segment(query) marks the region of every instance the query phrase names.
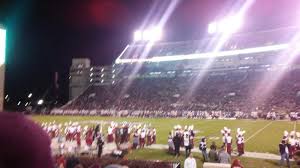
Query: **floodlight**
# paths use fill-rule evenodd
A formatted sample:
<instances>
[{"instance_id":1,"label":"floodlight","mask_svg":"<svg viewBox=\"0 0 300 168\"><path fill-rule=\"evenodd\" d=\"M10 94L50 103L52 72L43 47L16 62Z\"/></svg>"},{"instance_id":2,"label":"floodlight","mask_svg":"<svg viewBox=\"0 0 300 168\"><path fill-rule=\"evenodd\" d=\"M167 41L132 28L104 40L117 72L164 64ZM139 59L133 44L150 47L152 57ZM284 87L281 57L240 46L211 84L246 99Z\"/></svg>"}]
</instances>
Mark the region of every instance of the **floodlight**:
<instances>
[{"instance_id":1,"label":"floodlight","mask_svg":"<svg viewBox=\"0 0 300 168\"><path fill-rule=\"evenodd\" d=\"M217 31L217 22L211 22L208 27L208 33L211 34L218 32Z\"/></svg>"},{"instance_id":2,"label":"floodlight","mask_svg":"<svg viewBox=\"0 0 300 168\"><path fill-rule=\"evenodd\" d=\"M145 29L142 33L142 40L147 41L151 39L152 37L151 38L152 34L151 32L148 28L146 31Z\"/></svg>"},{"instance_id":3,"label":"floodlight","mask_svg":"<svg viewBox=\"0 0 300 168\"><path fill-rule=\"evenodd\" d=\"M32 97L32 93L31 92L28 96L28 98L31 98Z\"/></svg>"},{"instance_id":4,"label":"floodlight","mask_svg":"<svg viewBox=\"0 0 300 168\"><path fill-rule=\"evenodd\" d=\"M41 105L45 102L43 101L45 100L42 99L38 100L37 104L40 105Z\"/></svg>"},{"instance_id":5,"label":"floodlight","mask_svg":"<svg viewBox=\"0 0 300 168\"><path fill-rule=\"evenodd\" d=\"M242 25L242 23L243 23L241 18L237 16L230 16L226 18L220 21L219 20L218 27L218 31L224 33L232 33L237 31Z\"/></svg>"},{"instance_id":6,"label":"floodlight","mask_svg":"<svg viewBox=\"0 0 300 168\"><path fill-rule=\"evenodd\" d=\"M153 27L155 28L152 28L150 32L151 32L151 39L149 40L153 41L157 41L161 40L162 36L162 29L158 27Z\"/></svg>"},{"instance_id":7,"label":"floodlight","mask_svg":"<svg viewBox=\"0 0 300 168\"><path fill-rule=\"evenodd\" d=\"M154 28L147 29L143 31L142 39L145 41L157 41L161 40L162 35L162 31L161 28L157 27L152 27Z\"/></svg>"},{"instance_id":8,"label":"floodlight","mask_svg":"<svg viewBox=\"0 0 300 168\"><path fill-rule=\"evenodd\" d=\"M142 31L138 30L134 32L134 41L141 41L143 37L142 35Z\"/></svg>"}]
</instances>

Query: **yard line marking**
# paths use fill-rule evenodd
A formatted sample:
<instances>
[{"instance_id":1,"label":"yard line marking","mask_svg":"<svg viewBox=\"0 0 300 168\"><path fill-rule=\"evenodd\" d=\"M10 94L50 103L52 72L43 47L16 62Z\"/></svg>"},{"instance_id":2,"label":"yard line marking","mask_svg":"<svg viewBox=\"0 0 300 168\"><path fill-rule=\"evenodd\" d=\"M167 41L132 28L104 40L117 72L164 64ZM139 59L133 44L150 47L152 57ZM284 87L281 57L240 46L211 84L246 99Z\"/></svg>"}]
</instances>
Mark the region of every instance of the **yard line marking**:
<instances>
[{"instance_id":1,"label":"yard line marking","mask_svg":"<svg viewBox=\"0 0 300 168\"><path fill-rule=\"evenodd\" d=\"M253 134L246 140L245 139L245 143L251 139L259 133L269 126L273 123L273 121L269 123L262 128L257 131Z\"/></svg>"}]
</instances>

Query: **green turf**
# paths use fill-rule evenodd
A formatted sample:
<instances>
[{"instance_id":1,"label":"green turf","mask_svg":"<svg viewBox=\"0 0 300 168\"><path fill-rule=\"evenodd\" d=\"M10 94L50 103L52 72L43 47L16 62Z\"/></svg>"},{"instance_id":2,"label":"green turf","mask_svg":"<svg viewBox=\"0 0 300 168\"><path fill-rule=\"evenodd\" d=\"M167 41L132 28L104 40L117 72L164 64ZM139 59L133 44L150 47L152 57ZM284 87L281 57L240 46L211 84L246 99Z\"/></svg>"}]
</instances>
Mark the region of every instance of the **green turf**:
<instances>
[{"instance_id":1,"label":"green turf","mask_svg":"<svg viewBox=\"0 0 300 168\"><path fill-rule=\"evenodd\" d=\"M179 124L183 126L194 124L194 130L199 131L196 135L197 140L196 145L198 144L199 138L203 136L210 137L219 137L220 139L216 140L219 147L221 144L221 135L220 130L225 126L232 130L232 136L235 136L237 127L239 127L246 130L245 138L247 142L245 143L246 151L256 152L271 153L278 154L278 144L282 137L284 129L290 131L294 129L294 125L296 124L296 130L300 131L299 125L294 122L288 121L276 121L254 120L235 120L231 121L225 120L210 120L188 119L173 119L161 118L157 119L141 118L123 118L111 117L89 116L32 116L33 120L40 122L50 122L54 121L62 123L70 121L89 121L93 120L106 121L112 121L121 122L121 121L149 123L157 129L157 144L167 144L167 140L168 132L172 129L174 125ZM208 140L208 146L211 142L211 140ZM259 132L260 129L264 128L265 126L266 128ZM235 148L235 144L234 144L233 148Z\"/></svg>"}]
</instances>

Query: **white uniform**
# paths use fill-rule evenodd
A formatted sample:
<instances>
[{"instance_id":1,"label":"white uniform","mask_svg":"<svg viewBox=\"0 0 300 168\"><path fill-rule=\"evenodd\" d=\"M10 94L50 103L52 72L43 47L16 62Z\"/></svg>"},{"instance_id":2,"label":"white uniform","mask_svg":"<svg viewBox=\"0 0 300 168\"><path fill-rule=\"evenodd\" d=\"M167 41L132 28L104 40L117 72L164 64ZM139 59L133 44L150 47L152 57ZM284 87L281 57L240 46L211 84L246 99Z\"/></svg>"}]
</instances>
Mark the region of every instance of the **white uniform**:
<instances>
[{"instance_id":1,"label":"white uniform","mask_svg":"<svg viewBox=\"0 0 300 168\"><path fill-rule=\"evenodd\" d=\"M227 144L228 143L232 143L232 137L231 136L227 136L226 139Z\"/></svg>"},{"instance_id":2,"label":"white uniform","mask_svg":"<svg viewBox=\"0 0 300 168\"><path fill-rule=\"evenodd\" d=\"M143 140L146 136L146 131L142 131L141 133L141 137Z\"/></svg>"},{"instance_id":3,"label":"white uniform","mask_svg":"<svg viewBox=\"0 0 300 168\"><path fill-rule=\"evenodd\" d=\"M244 137L238 137L237 140L237 144L241 144L244 143Z\"/></svg>"},{"instance_id":4,"label":"white uniform","mask_svg":"<svg viewBox=\"0 0 300 168\"><path fill-rule=\"evenodd\" d=\"M187 131L185 131L183 135L184 135L184 146L189 146L190 144L190 133Z\"/></svg>"}]
</instances>

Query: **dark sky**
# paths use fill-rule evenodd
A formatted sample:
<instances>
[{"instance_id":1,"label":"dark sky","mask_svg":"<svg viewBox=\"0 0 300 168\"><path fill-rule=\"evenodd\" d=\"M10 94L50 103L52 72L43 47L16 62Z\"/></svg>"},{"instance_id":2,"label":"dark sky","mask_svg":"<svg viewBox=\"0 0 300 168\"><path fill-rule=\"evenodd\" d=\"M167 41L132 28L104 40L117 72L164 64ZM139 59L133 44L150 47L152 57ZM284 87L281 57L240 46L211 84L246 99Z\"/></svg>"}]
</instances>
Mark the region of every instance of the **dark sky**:
<instances>
[{"instance_id":1,"label":"dark sky","mask_svg":"<svg viewBox=\"0 0 300 168\"><path fill-rule=\"evenodd\" d=\"M68 85L67 81L69 67L71 63L71 58L82 57L87 57L91 59L93 65L110 65L126 45L131 41L133 31L140 27L149 13L154 10L150 18L158 18L160 6L174 0L74 0L70 1L42 0L29 0L25 1L3 0L0 3L0 21L6 26L8 33L7 45L6 72L6 93L12 96L15 101L22 97L26 97L29 92L33 92L35 96L40 96L46 93L46 90L53 86L54 72L59 72L60 89L62 96L66 100L68 92ZM221 16L232 8L238 1L241 2L244 0L181 0L176 9L167 22L165 28L165 40L170 41L194 39L200 38L206 28L208 23L215 18ZM300 0L257 0L248 12L243 31L252 31L272 28L290 25L300 24Z\"/></svg>"}]
</instances>

